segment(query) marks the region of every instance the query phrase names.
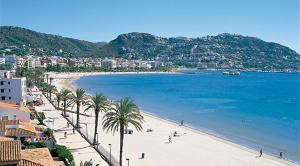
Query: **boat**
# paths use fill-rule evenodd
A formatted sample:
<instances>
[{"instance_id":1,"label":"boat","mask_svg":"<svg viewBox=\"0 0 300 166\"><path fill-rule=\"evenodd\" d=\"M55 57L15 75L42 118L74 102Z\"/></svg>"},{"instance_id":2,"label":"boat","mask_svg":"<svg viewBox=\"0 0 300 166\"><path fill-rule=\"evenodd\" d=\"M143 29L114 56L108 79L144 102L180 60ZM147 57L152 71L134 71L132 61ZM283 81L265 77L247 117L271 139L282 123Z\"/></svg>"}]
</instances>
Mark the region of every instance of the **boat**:
<instances>
[{"instance_id":1,"label":"boat","mask_svg":"<svg viewBox=\"0 0 300 166\"><path fill-rule=\"evenodd\" d=\"M240 72L236 71L228 71L230 72L226 71L222 73L224 74L222 75L234 75L232 76L236 75L240 75Z\"/></svg>"}]
</instances>

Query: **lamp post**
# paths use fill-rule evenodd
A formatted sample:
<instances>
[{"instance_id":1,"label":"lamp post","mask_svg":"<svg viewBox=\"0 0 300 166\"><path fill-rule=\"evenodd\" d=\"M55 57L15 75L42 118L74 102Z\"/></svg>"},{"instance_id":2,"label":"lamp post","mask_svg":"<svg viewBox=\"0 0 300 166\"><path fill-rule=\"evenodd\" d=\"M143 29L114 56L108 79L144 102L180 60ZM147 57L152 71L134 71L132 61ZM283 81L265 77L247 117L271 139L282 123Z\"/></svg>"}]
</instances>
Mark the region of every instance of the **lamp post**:
<instances>
[{"instance_id":1,"label":"lamp post","mask_svg":"<svg viewBox=\"0 0 300 166\"><path fill-rule=\"evenodd\" d=\"M88 140L88 132L87 127L87 123L80 123L83 124L86 126L86 136Z\"/></svg>"},{"instance_id":2,"label":"lamp post","mask_svg":"<svg viewBox=\"0 0 300 166\"><path fill-rule=\"evenodd\" d=\"M127 158L126 159L128 163L128 166L129 166L129 160L131 159Z\"/></svg>"},{"instance_id":3,"label":"lamp post","mask_svg":"<svg viewBox=\"0 0 300 166\"><path fill-rule=\"evenodd\" d=\"M98 131L96 134L97 140L97 144L96 142L97 146L97 150L98 148L99 143L98 136Z\"/></svg>"},{"instance_id":4,"label":"lamp post","mask_svg":"<svg viewBox=\"0 0 300 166\"><path fill-rule=\"evenodd\" d=\"M87 123L85 123L86 127L86 133L88 139L88 132L87 127Z\"/></svg>"},{"instance_id":5,"label":"lamp post","mask_svg":"<svg viewBox=\"0 0 300 166\"><path fill-rule=\"evenodd\" d=\"M111 166L111 144L107 144L110 146L110 166Z\"/></svg>"}]
</instances>

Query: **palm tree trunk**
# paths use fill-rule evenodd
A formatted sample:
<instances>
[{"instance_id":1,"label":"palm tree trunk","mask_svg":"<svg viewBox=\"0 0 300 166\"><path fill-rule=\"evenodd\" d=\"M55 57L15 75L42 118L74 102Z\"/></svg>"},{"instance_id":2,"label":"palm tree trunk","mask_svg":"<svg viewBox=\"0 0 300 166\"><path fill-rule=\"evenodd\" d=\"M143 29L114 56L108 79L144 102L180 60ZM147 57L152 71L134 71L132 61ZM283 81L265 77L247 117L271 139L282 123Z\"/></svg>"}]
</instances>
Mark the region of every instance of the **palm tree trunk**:
<instances>
[{"instance_id":1,"label":"palm tree trunk","mask_svg":"<svg viewBox=\"0 0 300 166\"><path fill-rule=\"evenodd\" d=\"M77 124L76 125L78 129L79 127L79 115L80 103L77 103Z\"/></svg>"},{"instance_id":2,"label":"palm tree trunk","mask_svg":"<svg viewBox=\"0 0 300 166\"><path fill-rule=\"evenodd\" d=\"M52 94L50 90L50 103L52 103L51 98L52 98Z\"/></svg>"},{"instance_id":3,"label":"palm tree trunk","mask_svg":"<svg viewBox=\"0 0 300 166\"><path fill-rule=\"evenodd\" d=\"M64 110L63 113L64 111L64 116L66 116L66 100L64 100Z\"/></svg>"},{"instance_id":4,"label":"palm tree trunk","mask_svg":"<svg viewBox=\"0 0 300 166\"><path fill-rule=\"evenodd\" d=\"M96 112L95 119L95 125L94 138L94 144L96 144L96 137L98 125L98 114L100 113Z\"/></svg>"},{"instance_id":5,"label":"palm tree trunk","mask_svg":"<svg viewBox=\"0 0 300 166\"><path fill-rule=\"evenodd\" d=\"M122 166L122 161L123 147L124 133L124 125L122 122L120 125L120 151L119 162L120 166Z\"/></svg>"}]
</instances>

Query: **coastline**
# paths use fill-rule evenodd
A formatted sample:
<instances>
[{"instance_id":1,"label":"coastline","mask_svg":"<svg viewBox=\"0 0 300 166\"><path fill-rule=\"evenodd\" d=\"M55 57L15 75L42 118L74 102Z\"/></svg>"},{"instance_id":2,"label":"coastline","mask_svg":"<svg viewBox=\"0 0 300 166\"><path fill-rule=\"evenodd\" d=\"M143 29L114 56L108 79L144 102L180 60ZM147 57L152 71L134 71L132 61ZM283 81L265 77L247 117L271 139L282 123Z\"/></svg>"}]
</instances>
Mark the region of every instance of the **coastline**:
<instances>
[{"instance_id":1,"label":"coastline","mask_svg":"<svg viewBox=\"0 0 300 166\"><path fill-rule=\"evenodd\" d=\"M142 112L143 116L147 119L155 120L159 122L161 126L169 125L173 127L171 128L181 128L192 133L193 135L197 135L200 137L207 137L217 143L232 147L249 153L253 156L257 156L259 152L255 150L245 146L237 144L225 139L212 134L207 133L202 131L198 129L187 126L179 126L179 124L171 120L165 119L147 112ZM175 72L114 72L93 72L91 73L61 73L57 74L53 73L49 73L52 78L54 78L54 84L59 87L58 88L58 89L65 88L69 89L73 91L77 88L72 85L73 82L78 79L84 76L99 75L123 74L181 74L183 73ZM265 162L265 164L257 164L260 165L270 165L274 161L276 166L277 165L298 165L295 163L291 162L287 160L279 159L278 157L267 154L264 153L263 157L261 158L254 157L251 161L254 160L265 159L271 161L273 161L270 163L267 161L262 161L263 163Z\"/></svg>"}]
</instances>

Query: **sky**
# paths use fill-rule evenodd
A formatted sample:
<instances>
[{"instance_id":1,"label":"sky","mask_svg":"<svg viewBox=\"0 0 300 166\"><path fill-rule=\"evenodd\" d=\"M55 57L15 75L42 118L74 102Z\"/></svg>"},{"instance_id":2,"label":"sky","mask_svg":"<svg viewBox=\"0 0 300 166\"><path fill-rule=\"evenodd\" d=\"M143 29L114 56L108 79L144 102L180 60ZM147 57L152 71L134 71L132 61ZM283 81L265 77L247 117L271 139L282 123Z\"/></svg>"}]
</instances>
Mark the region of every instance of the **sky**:
<instances>
[{"instance_id":1,"label":"sky","mask_svg":"<svg viewBox=\"0 0 300 166\"><path fill-rule=\"evenodd\" d=\"M132 32L144 32L163 37L175 37L179 36L192 37L200 37L208 35L216 35L222 33L230 33L257 37L269 42L275 42L287 46L300 53L300 0L83 0L0 0L0 26L16 26L26 28L40 32L58 35L95 42L113 40L120 34Z\"/></svg>"}]
</instances>

